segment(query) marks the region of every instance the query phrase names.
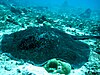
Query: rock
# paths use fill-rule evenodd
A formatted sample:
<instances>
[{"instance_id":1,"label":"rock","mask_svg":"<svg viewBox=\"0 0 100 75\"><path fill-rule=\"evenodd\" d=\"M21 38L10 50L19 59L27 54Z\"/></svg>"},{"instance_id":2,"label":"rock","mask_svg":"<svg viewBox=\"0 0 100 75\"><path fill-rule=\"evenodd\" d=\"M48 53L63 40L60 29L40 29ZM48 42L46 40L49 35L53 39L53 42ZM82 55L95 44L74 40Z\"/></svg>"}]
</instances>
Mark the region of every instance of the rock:
<instances>
[{"instance_id":1,"label":"rock","mask_svg":"<svg viewBox=\"0 0 100 75\"><path fill-rule=\"evenodd\" d=\"M11 34L7 34L3 36L3 38L1 42L1 49L3 52L12 53L10 54L16 58L20 59L33 61L34 63L38 65L41 64L41 65L45 62L51 59L56 58L61 60L65 60L64 61L69 63L73 66L72 67L76 68L80 68L84 63L88 61L88 59L90 51L88 45L79 41L74 40L70 35L57 29L46 27L32 27L34 28L29 28L25 30L17 32Z\"/></svg>"},{"instance_id":2,"label":"rock","mask_svg":"<svg viewBox=\"0 0 100 75\"><path fill-rule=\"evenodd\" d=\"M59 60L53 59L52 59L48 61L47 64L44 65L44 68L50 73L55 73L66 74L66 75L70 73L71 71L71 65L68 63L63 62Z\"/></svg>"},{"instance_id":3,"label":"rock","mask_svg":"<svg viewBox=\"0 0 100 75\"><path fill-rule=\"evenodd\" d=\"M36 19L37 23L41 23L40 24L44 22L45 21L47 21L47 19L45 15L41 15L43 16L37 16Z\"/></svg>"},{"instance_id":4,"label":"rock","mask_svg":"<svg viewBox=\"0 0 100 75\"><path fill-rule=\"evenodd\" d=\"M5 70L10 71L11 71L11 67L9 66L5 66Z\"/></svg>"},{"instance_id":5,"label":"rock","mask_svg":"<svg viewBox=\"0 0 100 75\"><path fill-rule=\"evenodd\" d=\"M16 69L18 73L21 73L21 70L20 69Z\"/></svg>"},{"instance_id":6,"label":"rock","mask_svg":"<svg viewBox=\"0 0 100 75\"><path fill-rule=\"evenodd\" d=\"M58 60L54 59L52 59L48 61L44 66L45 69L49 72L54 72L56 69L57 71L57 69L59 65L59 64Z\"/></svg>"},{"instance_id":7,"label":"rock","mask_svg":"<svg viewBox=\"0 0 100 75\"><path fill-rule=\"evenodd\" d=\"M22 13L21 9L14 6L11 6L10 8L11 12L17 14L21 14Z\"/></svg>"},{"instance_id":8,"label":"rock","mask_svg":"<svg viewBox=\"0 0 100 75\"><path fill-rule=\"evenodd\" d=\"M45 25L50 26L51 26L51 23L50 23L46 21L43 22L44 27Z\"/></svg>"},{"instance_id":9,"label":"rock","mask_svg":"<svg viewBox=\"0 0 100 75\"><path fill-rule=\"evenodd\" d=\"M62 68L62 74L69 74L71 71L71 65L69 63L61 62L60 61Z\"/></svg>"}]
</instances>

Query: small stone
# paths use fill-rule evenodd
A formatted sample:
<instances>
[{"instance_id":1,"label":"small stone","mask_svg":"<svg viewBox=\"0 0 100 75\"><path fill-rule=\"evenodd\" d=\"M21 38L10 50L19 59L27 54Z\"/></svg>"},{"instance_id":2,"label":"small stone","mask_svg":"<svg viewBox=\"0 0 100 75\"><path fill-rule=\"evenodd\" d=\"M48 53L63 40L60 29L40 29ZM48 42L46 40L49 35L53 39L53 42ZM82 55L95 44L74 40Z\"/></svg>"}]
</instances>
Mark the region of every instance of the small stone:
<instances>
[{"instance_id":1,"label":"small stone","mask_svg":"<svg viewBox=\"0 0 100 75\"><path fill-rule=\"evenodd\" d=\"M16 61L16 65L23 65L25 63L23 62L25 61L21 60L17 62Z\"/></svg>"},{"instance_id":2,"label":"small stone","mask_svg":"<svg viewBox=\"0 0 100 75\"><path fill-rule=\"evenodd\" d=\"M6 69L4 70L11 71L11 66L5 66L4 68Z\"/></svg>"},{"instance_id":3,"label":"small stone","mask_svg":"<svg viewBox=\"0 0 100 75\"><path fill-rule=\"evenodd\" d=\"M17 69L17 72L20 73L21 73L20 69Z\"/></svg>"}]
</instances>

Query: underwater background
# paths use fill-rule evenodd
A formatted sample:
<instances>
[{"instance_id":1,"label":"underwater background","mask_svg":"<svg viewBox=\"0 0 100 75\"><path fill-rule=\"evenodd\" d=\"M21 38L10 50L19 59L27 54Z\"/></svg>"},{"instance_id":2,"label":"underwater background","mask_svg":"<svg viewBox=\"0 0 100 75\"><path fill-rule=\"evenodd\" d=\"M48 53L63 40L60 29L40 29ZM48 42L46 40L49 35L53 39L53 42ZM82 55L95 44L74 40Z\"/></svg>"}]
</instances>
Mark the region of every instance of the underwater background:
<instances>
[{"instance_id":1,"label":"underwater background","mask_svg":"<svg viewBox=\"0 0 100 75\"><path fill-rule=\"evenodd\" d=\"M100 0L0 0L0 75L100 75Z\"/></svg>"}]
</instances>

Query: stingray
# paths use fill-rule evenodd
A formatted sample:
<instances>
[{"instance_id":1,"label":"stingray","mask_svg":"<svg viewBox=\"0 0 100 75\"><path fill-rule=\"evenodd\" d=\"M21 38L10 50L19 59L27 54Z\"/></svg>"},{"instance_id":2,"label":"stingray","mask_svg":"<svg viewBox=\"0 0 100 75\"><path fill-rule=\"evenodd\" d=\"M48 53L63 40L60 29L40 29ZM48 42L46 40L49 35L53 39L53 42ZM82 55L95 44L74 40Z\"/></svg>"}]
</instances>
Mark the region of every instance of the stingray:
<instances>
[{"instance_id":1,"label":"stingray","mask_svg":"<svg viewBox=\"0 0 100 75\"><path fill-rule=\"evenodd\" d=\"M4 35L2 40L1 43L1 48L2 52L7 53L9 53L14 57L18 59L29 60L35 63L36 64L42 64L47 61L54 58L65 60L65 62L67 62L71 64L74 68L79 68L87 62L89 57L90 51L89 46L86 44L77 40L74 39L76 38L60 30L54 28L44 27L32 27L30 28L29 28L25 30L20 31L10 34L6 34Z\"/></svg>"}]
</instances>

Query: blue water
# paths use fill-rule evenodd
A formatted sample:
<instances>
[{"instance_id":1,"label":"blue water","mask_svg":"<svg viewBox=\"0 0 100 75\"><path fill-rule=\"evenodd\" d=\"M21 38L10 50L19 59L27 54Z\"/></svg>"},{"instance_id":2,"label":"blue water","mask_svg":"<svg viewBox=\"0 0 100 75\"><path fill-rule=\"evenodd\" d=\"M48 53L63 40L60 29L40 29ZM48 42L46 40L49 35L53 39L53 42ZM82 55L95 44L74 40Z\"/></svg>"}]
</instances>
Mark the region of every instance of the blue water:
<instances>
[{"instance_id":1,"label":"blue water","mask_svg":"<svg viewBox=\"0 0 100 75\"><path fill-rule=\"evenodd\" d=\"M68 0L69 5L76 7L87 8L96 9L100 9L100 0Z\"/></svg>"},{"instance_id":2,"label":"blue water","mask_svg":"<svg viewBox=\"0 0 100 75\"><path fill-rule=\"evenodd\" d=\"M8 2L6 3L10 3L11 1L12 4L24 6L47 6L51 8L56 8L61 6L64 5L64 7L69 7L67 6L72 7L83 8L87 8L85 9L89 8L95 10L96 10L100 9L100 0L0 0L0 2L3 1Z\"/></svg>"}]
</instances>

